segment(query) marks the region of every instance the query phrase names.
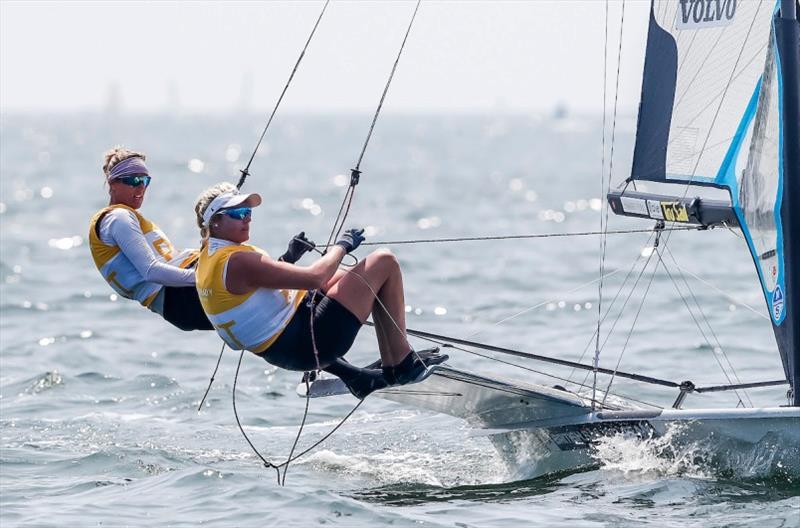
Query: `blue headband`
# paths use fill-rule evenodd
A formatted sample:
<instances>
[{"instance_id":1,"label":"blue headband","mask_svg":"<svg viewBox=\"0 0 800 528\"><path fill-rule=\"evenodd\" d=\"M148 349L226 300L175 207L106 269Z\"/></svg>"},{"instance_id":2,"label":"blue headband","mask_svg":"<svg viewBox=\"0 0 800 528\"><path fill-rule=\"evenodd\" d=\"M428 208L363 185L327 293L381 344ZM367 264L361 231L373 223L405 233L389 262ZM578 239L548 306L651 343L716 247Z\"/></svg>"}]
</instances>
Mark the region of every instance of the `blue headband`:
<instances>
[{"instance_id":1,"label":"blue headband","mask_svg":"<svg viewBox=\"0 0 800 528\"><path fill-rule=\"evenodd\" d=\"M133 175L149 175L147 167L143 159L137 156L134 156L119 162L110 169L107 179L109 182L122 177Z\"/></svg>"}]
</instances>

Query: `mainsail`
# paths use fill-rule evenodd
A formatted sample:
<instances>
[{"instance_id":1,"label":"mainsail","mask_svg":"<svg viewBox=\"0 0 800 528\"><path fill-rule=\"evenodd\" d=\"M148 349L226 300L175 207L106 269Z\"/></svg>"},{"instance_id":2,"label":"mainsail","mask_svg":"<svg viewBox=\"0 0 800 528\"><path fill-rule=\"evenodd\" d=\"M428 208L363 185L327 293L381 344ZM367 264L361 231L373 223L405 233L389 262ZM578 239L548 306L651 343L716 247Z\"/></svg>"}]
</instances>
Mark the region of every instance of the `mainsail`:
<instances>
[{"instance_id":1,"label":"mainsail","mask_svg":"<svg viewBox=\"0 0 800 528\"><path fill-rule=\"evenodd\" d=\"M792 301L800 296L800 242L789 237L800 233L800 151L797 66L800 45L796 16L781 18L780 2L765 0L656 0L652 1L635 148L630 181L642 180L679 184L673 197L615 190L608 195L613 209L620 214L709 225L739 223L755 263L772 321L785 373L793 389L793 404L800 406L800 316L792 310ZM730 191L730 206L691 196L689 185L713 186ZM794 8L791 0L783 4Z\"/></svg>"}]
</instances>

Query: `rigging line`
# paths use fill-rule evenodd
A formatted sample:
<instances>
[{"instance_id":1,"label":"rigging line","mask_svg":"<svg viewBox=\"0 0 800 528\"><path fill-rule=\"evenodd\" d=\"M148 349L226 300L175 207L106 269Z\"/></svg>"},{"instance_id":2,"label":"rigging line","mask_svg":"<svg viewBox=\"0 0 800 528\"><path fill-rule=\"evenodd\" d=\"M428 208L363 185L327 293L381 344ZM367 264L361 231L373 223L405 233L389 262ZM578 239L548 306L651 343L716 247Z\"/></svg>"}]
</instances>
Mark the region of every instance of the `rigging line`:
<instances>
[{"instance_id":1,"label":"rigging line","mask_svg":"<svg viewBox=\"0 0 800 528\"><path fill-rule=\"evenodd\" d=\"M732 234L736 237L742 240L745 240L745 238L736 232L727 222L723 222L722 225Z\"/></svg>"},{"instance_id":2,"label":"rigging line","mask_svg":"<svg viewBox=\"0 0 800 528\"><path fill-rule=\"evenodd\" d=\"M707 336L700 322L696 317L691 307L678 286L677 282L670 272L659 251L658 257L677 292L707 345L711 349L712 354L726 379L729 385L734 384L722 362L717 356L716 350L718 349L724 356L725 353L723 347L717 338L699 306L697 306L702 316L716 343L717 347L713 345ZM728 364L737 382L741 385L741 381L736 374L735 370L728 359ZM744 407L745 405L738 391L734 390L738 400L738 403ZM745 394L751 407L753 406L752 402L747 394ZM690 286L688 291L692 292ZM696 305L697 300L694 297Z\"/></svg>"},{"instance_id":3,"label":"rigging line","mask_svg":"<svg viewBox=\"0 0 800 528\"><path fill-rule=\"evenodd\" d=\"M236 402L236 391L239 373L245 350L241 350L233 382L232 393L232 399L234 414L238 428L253 452L256 454L266 467L270 467L275 469L277 473L277 481L279 485L283 485L285 481L288 465L313 450L325 441L337 431L352 415L361 405L366 398L359 400L349 413L342 418L339 423L321 438L310 446L294 456L290 455L284 462L276 465L266 459L257 449L246 433L239 417ZM293 453L301 433L306 420L309 405L310 393L307 385L306 411L292 449ZM281 467L285 468L282 480L280 470Z\"/></svg>"},{"instance_id":4,"label":"rigging line","mask_svg":"<svg viewBox=\"0 0 800 528\"><path fill-rule=\"evenodd\" d=\"M622 316L628 303L632 297L637 287L647 268L652 257L652 251L647 256L644 264L638 274L615 318L600 348L601 352L605 348ZM587 373L584 378L583 383L586 383L589 373ZM624 285L620 287L617 296L621 293L624 287ZM637 258L632 269L635 269L635 265L641 259ZM611 307L609 307L606 316L610 311Z\"/></svg>"},{"instance_id":5,"label":"rigging line","mask_svg":"<svg viewBox=\"0 0 800 528\"><path fill-rule=\"evenodd\" d=\"M612 309L628 282L642 256L640 251L640 253L634 261L613 298L605 313L602 317L602 321L603 323L610 313ZM595 329L584 348L581 355L577 361L582 362L592 343L594 341L599 329ZM576 373L574 369L570 372L569 379ZM654 233L652 232L646 243L648 244Z\"/></svg>"},{"instance_id":6,"label":"rigging line","mask_svg":"<svg viewBox=\"0 0 800 528\"><path fill-rule=\"evenodd\" d=\"M610 189L613 172L617 111L618 105L619 83L621 64L621 55L623 39L625 4L625 0L622 3L618 49L617 64L611 138L609 162L608 181L605 188ZM599 271L600 281L598 285L598 313L596 346L593 364L594 362L595 370L599 363L600 348L599 343L600 335L603 276L607 243L607 239L604 234L601 238L601 253ZM604 200L604 214L601 214L601 231L605 232L608 226L609 206L608 200ZM593 373L592 401L594 406L596 393L597 371ZM601 197L605 196L604 187L604 182L601 174ZM605 138L602 143L605 144Z\"/></svg>"},{"instance_id":7,"label":"rigging line","mask_svg":"<svg viewBox=\"0 0 800 528\"><path fill-rule=\"evenodd\" d=\"M649 263L652 258L652 251L647 257L644 264L638 274L634 282L617 314L615 319L600 348L602 353L614 332L618 323L620 322L625 311L626 306L632 297L640 281L648 267ZM590 374L587 372L582 383L586 383ZM620 287L620 294L622 290Z\"/></svg>"},{"instance_id":8,"label":"rigging line","mask_svg":"<svg viewBox=\"0 0 800 528\"><path fill-rule=\"evenodd\" d=\"M354 195L355 187L358 183L360 174L360 165L368 145L387 93L418 10L421 0L418 0L393 66L372 121L368 134L361 151L355 169L351 170L351 180L327 241L326 248L330 246L336 237L340 234L350 210ZM309 451L334 432L351 416L364 400L362 399L343 419L334 429L319 442L301 453L298 457ZM381 305L388 315L388 311L378 298L377 293L373 291L374 297ZM401 328L390 315L389 317L398 329ZM291 454L286 462L287 468L292 459ZM311 319L312 329L314 314L312 309ZM307 391L307 398L310 398L310 391ZM315 344L314 349L316 356L317 352ZM315 290L312 294L312 299L316 292ZM299 432L298 437L295 441L299 440Z\"/></svg>"},{"instance_id":9,"label":"rigging line","mask_svg":"<svg viewBox=\"0 0 800 528\"><path fill-rule=\"evenodd\" d=\"M390 85L396 70L405 45L422 0L418 0L413 13L394 63L380 99L379 103L364 143L355 168L358 171L372 134Z\"/></svg>"},{"instance_id":10,"label":"rigging line","mask_svg":"<svg viewBox=\"0 0 800 528\"><path fill-rule=\"evenodd\" d=\"M637 322L642 310L658 269L660 259L655 261L655 266L647 285L629 331L620 353L612 375L605 390L605 393L602 401L604 405L609 393L619 367L632 335ZM657 253L657 250L653 251Z\"/></svg>"},{"instance_id":11,"label":"rigging line","mask_svg":"<svg viewBox=\"0 0 800 528\"><path fill-rule=\"evenodd\" d=\"M603 108L601 150L601 170L600 174L601 192L600 194L601 198L606 196L606 188L604 183L606 142L607 84L608 34L608 12L609 2L606 0L605 7L604 46L603 79ZM599 360L599 340L602 315L602 291L604 266L606 243L606 237L605 232L607 227L608 217L608 199L604 200L605 222L602 212L600 216L600 230L604 233L601 237L599 242L600 246L600 254L598 292L597 322L595 334L597 337L594 362L596 367ZM585 353L585 349L579 360L583 359ZM569 376L570 379L575 370L574 368ZM595 384L597 375L595 371L594 376ZM592 406L595 400L593 394Z\"/></svg>"},{"instance_id":12,"label":"rigging line","mask_svg":"<svg viewBox=\"0 0 800 528\"><path fill-rule=\"evenodd\" d=\"M306 386L306 394L303 418L299 427L285 464L283 475L281 479L281 486L285 486L285 482L291 460L305 425L307 419L310 401L310 393L309 376L304 376L303 380Z\"/></svg>"},{"instance_id":13,"label":"rigging line","mask_svg":"<svg viewBox=\"0 0 800 528\"><path fill-rule=\"evenodd\" d=\"M538 233L507 235L495 235L468 237L457 237L376 241L372 242L362 242L359 246L380 246L401 245L435 243L446 243L480 241L507 240L532 239L543 238L562 238L584 236L615 235L620 234L652 233L652 228L630 229L607 231L590 231L559 233ZM662 231L709 231L701 226L676 225L671 227L662 229ZM333 244L315 246L319 248L330 248Z\"/></svg>"},{"instance_id":14,"label":"rigging line","mask_svg":"<svg viewBox=\"0 0 800 528\"><path fill-rule=\"evenodd\" d=\"M761 312L730 294L687 269L682 267L675 262L675 267L681 271L689 275L698 281L713 289L731 301L746 308L760 317L764 318L765 320L769 320L769 316ZM668 253L672 253L669 250L668 248Z\"/></svg>"},{"instance_id":15,"label":"rigging line","mask_svg":"<svg viewBox=\"0 0 800 528\"><path fill-rule=\"evenodd\" d=\"M238 376L245 350L241 350L236 370L232 390L232 400L234 415L240 431L253 452L260 458L264 465L266 467L275 469L277 473L277 479L279 486L281 482L280 466L277 466L263 457L247 435L240 421L236 404L236 392Z\"/></svg>"},{"instance_id":16,"label":"rigging line","mask_svg":"<svg viewBox=\"0 0 800 528\"><path fill-rule=\"evenodd\" d=\"M361 172L360 167L380 113L406 43L422 0L417 0L414 11L410 20L403 39L383 91L374 115L354 169L351 169L351 178L350 185L341 206L335 222L330 233L326 246L329 246L340 234L348 215L353 198L355 187L358 184Z\"/></svg>"},{"instance_id":17,"label":"rigging line","mask_svg":"<svg viewBox=\"0 0 800 528\"><path fill-rule=\"evenodd\" d=\"M570 380L553 374L538 370L492 356L454 345L444 341L427 337L414 336L421 340L436 344L444 348L448 348L457 350L493 361L552 378L566 383L588 388L588 386L579 384L579 382ZM617 397L633 401L654 407L661 408L656 405L634 399L630 397L614 393L611 394ZM366 321L365 324L375 328L374 322Z\"/></svg>"},{"instance_id":18,"label":"rigging line","mask_svg":"<svg viewBox=\"0 0 800 528\"><path fill-rule=\"evenodd\" d=\"M537 309L550 303L556 302L559 299L549 299L511 315L504 318L492 324L487 328L480 329L466 336L465 339L470 339L482 333L486 332L489 328L493 328L518 317ZM568 294L573 293L600 280L599 277L563 293ZM615 269L604 276L609 277L621 271L620 269Z\"/></svg>"},{"instance_id":19,"label":"rigging line","mask_svg":"<svg viewBox=\"0 0 800 528\"><path fill-rule=\"evenodd\" d=\"M484 354L478 352L442 342L440 343L431 339L426 340L436 342L442 346L458 350L490 360L515 367L532 372L561 381L568 384L576 385L583 388L590 388L590 386L582 384L578 382L542 371L537 370L492 356ZM661 408L660 406L633 398L628 396L615 393L612 393L613 396L626 400L632 401L656 408ZM579 395L579 393L574 394Z\"/></svg>"},{"instance_id":20,"label":"rigging line","mask_svg":"<svg viewBox=\"0 0 800 528\"><path fill-rule=\"evenodd\" d=\"M330 1L326 0L298 58L279 97L270 115L258 141L244 169L240 171L241 176L237 184L237 189L240 189L243 185L247 176L249 175L249 169L256 155L268 129L281 103L283 98L287 91L311 41Z\"/></svg>"},{"instance_id":21,"label":"rigging line","mask_svg":"<svg viewBox=\"0 0 800 528\"><path fill-rule=\"evenodd\" d=\"M468 340L461 339L443 335L411 329L407 329L407 334L417 337L439 339L454 343L523 358L591 371L593 367L589 365L567 360L545 356ZM679 384L675 382L638 374L618 371L617 376L652 384L674 388L678 388ZM601 368L598 371L604 374L613 374L614 370Z\"/></svg>"},{"instance_id":22,"label":"rigging line","mask_svg":"<svg viewBox=\"0 0 800 528\"><path fill-rule=\"evenodd\" d=\"M216 375L221 362L222 356L226 345L227 344L223 341L217 361L204 394L197 408L197 412L201 411L203 404L204 404L213 384Z\"/></svg>"},{"instance_id":23,"label":"rigging line","mask_svg":"<svg viewBox=\"0 0 800 528\"><path fill-rule=\"evenodd\" d=\"M350 410L348 414L343 417L336 426L327 433L319 440L313 444L279 466L277 467L281 467L286 464L297 460L310 452L324 442L331 436L350 418L366 399L366 398L358 401L358 403Z\"/></svg>"},{"instance_id":24,"label":"rigging line","mask_svg":"<svg viewBox=\"0 0 800 528\"><path fill-rule=\"evenodd\" d=\"M718 348L721 352L731 371L736 381L740 384L743 384L737 372L709 321L702 307L693 290L686 279L673 253L667 247L666 249L675 265L679 271L679 275L690 294L699 312ZM665 269L675 285L680 295L680 291L665 263L664 262ZM744 391L745 396L752 407L753 405L748 393ZM684 302L689 309L688 304L684 299ZM736 395L742 401L737 391ZM724 372L724 367L720 364L720 366ZM659 258L663 257L659 254Z\"/></svg>"}]
</instances>

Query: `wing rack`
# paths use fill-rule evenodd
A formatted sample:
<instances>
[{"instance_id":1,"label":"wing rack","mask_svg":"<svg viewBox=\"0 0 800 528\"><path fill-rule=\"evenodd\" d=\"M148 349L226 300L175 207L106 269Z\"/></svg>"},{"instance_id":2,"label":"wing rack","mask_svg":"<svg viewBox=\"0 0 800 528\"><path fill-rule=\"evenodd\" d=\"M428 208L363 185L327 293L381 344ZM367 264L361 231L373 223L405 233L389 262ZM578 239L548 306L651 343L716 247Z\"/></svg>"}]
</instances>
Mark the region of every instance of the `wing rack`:
<instances>
[{"instance_id":1,"label":"wing rack","mask_svg":"<svg viewBox=\"0 0 800 528\"><path fill-rule=\"evenodd\" d=\"M611 190L606 197L613 212L618 215L697 225L705 227L713 227L725 225L735 227L739 225L738 219L734 210L728 202L720 200L704 199L697 197L681 197L632 191Z\"/></svg>"}]
</instances>

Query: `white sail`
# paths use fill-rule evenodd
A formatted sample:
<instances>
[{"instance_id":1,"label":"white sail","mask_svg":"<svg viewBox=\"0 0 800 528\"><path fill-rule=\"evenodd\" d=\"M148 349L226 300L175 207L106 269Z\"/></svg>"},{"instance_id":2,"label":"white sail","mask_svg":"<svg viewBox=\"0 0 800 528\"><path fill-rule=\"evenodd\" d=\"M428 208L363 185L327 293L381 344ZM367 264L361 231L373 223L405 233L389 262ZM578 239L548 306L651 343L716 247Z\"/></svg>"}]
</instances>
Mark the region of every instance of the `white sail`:
<instances>
[{"instance_id":1,"label":"white sail","mask_svg":"<svg viewBox=\"0 0 800 528\"><path fill-rule=\"evenodd\" d=\"M771 18L774 12L775 2L764 0L655 0L652 5L632 178L644 180L686 182L727 186L724 180L728 165L736 162L736 154L745 138L740 132L747 129L755 110L754 98L763 70L770 34Z\"/></svg>"}]
</instances>

